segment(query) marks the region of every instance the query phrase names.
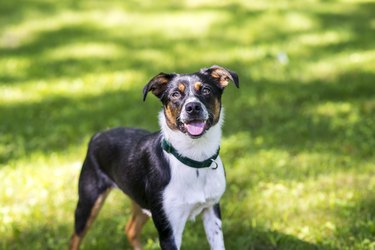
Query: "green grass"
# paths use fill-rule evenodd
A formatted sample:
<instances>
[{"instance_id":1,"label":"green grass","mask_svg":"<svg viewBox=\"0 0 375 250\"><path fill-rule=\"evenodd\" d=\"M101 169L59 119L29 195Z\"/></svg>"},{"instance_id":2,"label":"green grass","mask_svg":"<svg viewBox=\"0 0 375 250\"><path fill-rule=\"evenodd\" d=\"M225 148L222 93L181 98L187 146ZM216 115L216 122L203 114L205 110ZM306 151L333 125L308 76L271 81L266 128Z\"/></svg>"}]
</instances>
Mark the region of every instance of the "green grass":
<instances>
[{"instance_id":1,"label":"green grass","mask_svg":"<svg viewBox=\"0 0 375 250\"><path fill-rule=\"evenodd\" d=\"M0 1L0 249L66 249L73 225L73 213L77 199L77 180L89 137L96 131L120 125L141 127L157 131L157 113L161 106L154 97L142 103L142 86L158 72L191 72L213 64L225 65L240 75L240 90L229 85L224 96L226 118L221 156L226 164L228 187L222 201L224 230L227 249L276 249L280 250L339 249L375 249L375 2L359 0L263 1L259 0L203 1L192 0L178 1L63 1L33 0L29 1ZM117 190L111 194L94 226L85 239L83 249L98 249L129 248L122 230L130 214L129 200ZM200 219L187 224L182 249L208 249ZM151 223L147 223L143 239L147 250L158 249L157 235Z\"/></svg>"}]
</instances>

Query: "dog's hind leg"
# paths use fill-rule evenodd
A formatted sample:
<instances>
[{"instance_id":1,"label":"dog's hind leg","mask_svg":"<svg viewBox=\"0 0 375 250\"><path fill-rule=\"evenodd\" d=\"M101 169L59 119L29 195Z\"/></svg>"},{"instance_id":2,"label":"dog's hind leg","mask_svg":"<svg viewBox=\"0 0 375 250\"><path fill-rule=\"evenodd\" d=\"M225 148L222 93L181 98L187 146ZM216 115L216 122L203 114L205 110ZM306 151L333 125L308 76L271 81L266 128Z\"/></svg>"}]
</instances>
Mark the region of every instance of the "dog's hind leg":
<instances>
[{"instance_id":1,"label":"dog's hind leg","mask_svg":"<svg viewBox=\"0 0 375 250\"><path fill-rule=\"evenodd\" d=\"M133 201L132 217L130 219L125 228L125 233L128 239L134 250L139 250L143 249L141 242L141 232L144 225L147 221L149 216L145 214L142 210L140 206Z\"/></svg>"},{"instance_id":2,"label":"dog's hind leg","mask_svg":"<svg viewBox=\"0 0 375 250\"><path fill-rule=\"evenodd\" d=\"M111 189L112 185L107 179L107 178L99 169L95 160L93 156L88 156L85 161L82 170L79 181L79 198L76 210L75 211L75 229L70 241L70 250L75 250L79 249L80 244L87 231L95 219Z\"/></svg>"}]
</instances>

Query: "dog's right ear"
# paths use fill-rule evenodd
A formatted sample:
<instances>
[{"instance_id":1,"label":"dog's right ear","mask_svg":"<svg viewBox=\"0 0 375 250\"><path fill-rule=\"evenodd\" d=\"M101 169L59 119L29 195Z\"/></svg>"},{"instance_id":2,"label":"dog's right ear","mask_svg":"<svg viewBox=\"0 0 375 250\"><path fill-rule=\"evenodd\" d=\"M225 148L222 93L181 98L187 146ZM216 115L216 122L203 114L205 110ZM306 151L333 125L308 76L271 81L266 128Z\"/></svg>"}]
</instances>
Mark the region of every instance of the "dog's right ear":
<instances>
[{"instance_id":1,"label":"dog's right ear","mask_svg":"<svg viewBox=\"0 0 375 250\"><path fill-rule=\"evenodd\" d=\"M176 75L177 74L173 74L159 73L159 74L152 78L143 89L143 101L145 101L148 93L149 91L153 91L151 92L160 99L162 96L162 95L167 88L168 84Z\"/></svg>"},{"instance_id":2,"label":"dog's right ear","mask_svg":"<svg viewBox=\"0 0 375 250\"><path fill-rule=\"evenodd\" d=\"M227 86L230 81L234 83L237 88L239 88L239 80L238 75L234 72L230 70L217 65L214 65L209 68L204 68L199 71L204 74L209 76L215 80L220 88L223 89Z\"/></svg>"}]
</instances>

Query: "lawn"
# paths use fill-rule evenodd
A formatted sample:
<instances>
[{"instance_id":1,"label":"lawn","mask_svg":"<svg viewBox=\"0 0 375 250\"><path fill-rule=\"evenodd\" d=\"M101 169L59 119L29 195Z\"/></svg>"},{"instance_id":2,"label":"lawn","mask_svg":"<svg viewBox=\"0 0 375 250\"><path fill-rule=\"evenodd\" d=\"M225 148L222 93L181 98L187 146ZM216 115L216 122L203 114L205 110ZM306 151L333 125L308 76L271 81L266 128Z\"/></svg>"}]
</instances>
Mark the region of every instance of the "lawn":
<instances>
[{"instance_id":1,"label":"lawn","mask_svg":"<svg viewBox=\"0 0 375 250\"><path fill-rule=\"evenodd\" d=\"M340 249L375 250L375 2L361 0L309 1L285 0L244 0L212 1L208 0L138 1L78 1L23 0L0 2L0 249L66 249L73 226L73 214L77 199L77 181L89 138L97 131L116 126L134 126L152 130L158 130L157 115L161 105L153 96L142 102L142 88L150 78L160 72L192 72L215 63L236 71L240 78L240 89L228 85L223 98L226 114L221 151L227 174L227 190L222 200L223 226L227 249L264 249L281 250ZM84 241L83 249L130 249L122 230L130 214L130 201L118 191L113 191ZM209 249L200 220L188 223L184 233L182 249ZM149 222L142 235L146 250L158 249L157 233Z\"/></svg>"}]
</instances>

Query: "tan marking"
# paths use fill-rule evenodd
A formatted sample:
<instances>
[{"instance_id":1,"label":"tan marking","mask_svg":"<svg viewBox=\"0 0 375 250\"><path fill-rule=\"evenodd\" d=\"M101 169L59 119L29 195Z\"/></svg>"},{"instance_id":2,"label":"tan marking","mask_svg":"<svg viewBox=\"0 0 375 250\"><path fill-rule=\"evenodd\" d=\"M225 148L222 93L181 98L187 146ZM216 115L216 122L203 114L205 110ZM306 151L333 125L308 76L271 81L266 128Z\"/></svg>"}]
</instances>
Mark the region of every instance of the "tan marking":
<instances>
[{"instance_id":1,"label":"tan marking","mask_svg":"<svg viewBox=\"0 0 375 250\"><path fill-rule=\"evenodd\" d=\"M216 68L213 72L212 70L211 77L218 79L220 78L220 76L217 71L217 70Z\"/></svg>"},{"instance_id":2,"label":"tan marking","mask_svg":"<svg viewBox=\"0 0 375 250\"><path fill-rule=\"evenodd\" d=\"M178 86L179 91L182 93L184 92L186 87L185 86L184 84L180 83Z\"/></svg>"},{"instance_id":3,"label":"tan marking","mask_svg":"<svg viewBox=\"0 0 375 250\"><path fill-rule=\"evenodd\" d=\"M219 121L221 109L221 105L218 99L215 98L214 104L213 121L215 125L218 121Z\"/></svg>"},{"instance_id":4,"label":"tan marking","mask_svg":"<svg viewBox=\"0 0 375 250\"><path fill-rule=\"evenodd\" d=\"M229 83L230 78L228 77L228 73L227 73L221 69L217 68L218 69L214 69L211 73L211 77L216 78L222 88L226 87Z\"/></svg>"},{"instance_id":5,"label":"tan marking","mask_svg":"<svg viewBox=\"0 0 375 250\"><path fill-rule=\"evenodd\" d=\"M74 233L71 238L69 248L71 250L78 250L80 245L80 243L82 239L81 237Z\"/></svg>"},{"instance_id":6,"label":"tan marking","mask_svg":"<svg viewBox=\"0 0 375 250\"><path fill-rule=\"evenodd\" d=\"M160 83L161 84L167 84L169 81L170 80L166 77L162 75L160 76L158 76L157 79Z\"/></svg>"},{"instance_id":7,"label":"tan marking","mask_svg":"<svg viewBox=\"0 0 375 250\"><path fill-rule=\"evenodd\" d=\"M177 117L177 113L178 111L169 104L165 107L165 114L166 120L168 127L172 129L173 130L178 130L176 122Z\"/></svg>"},{"instance_id":8,"label":"tan marking","mask_svg":"<svg viewBox=\"0 0 375 250\"><path fill-rule=\"evenodd\" d=\"M144 214L140 206L134 202L133 203L133 213L131 218L127 224L125 228L125 233L129 241L129 242L135 250L142 250L143 248L141 242L141 232L144 225L147 221L149 217L145 214Z\"/></svg>"},{"instance_id":9,"label":"tan marking","mask_svg":"<svg viewBox=\"0 0 375 250\"><path fill-rule=\"evenodd\" d=\"M80 246L80 244L85 235L97 216L100 210L103 205L106 198L112 189L110 188L106 190L105 190L102 194L98 196L93 207L91 211L90 216L81 235L77 235L76 233L73 233L70 243L70 250L78 250Z\"/></svg>"},{"instance_id":10,"label":"tan marking","mask_svg":"<svg viewBox=\"0 0 375 250\"><path fill-rule=\"evenodd\" d=\"M196 82L195 84L194 82L194 87L196 91L199 91L202 87L202 83L200 82Z\"/></svg>"}]
</instances>

